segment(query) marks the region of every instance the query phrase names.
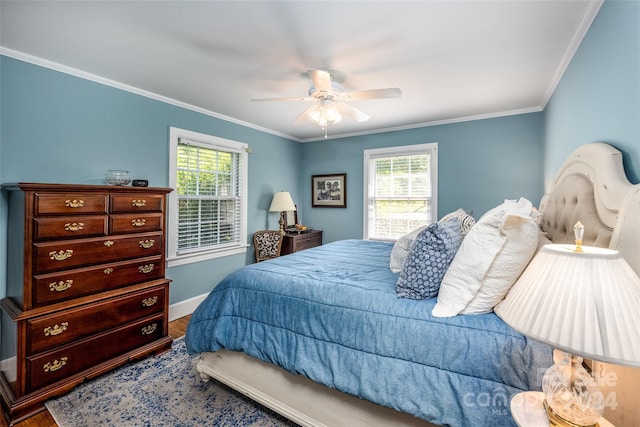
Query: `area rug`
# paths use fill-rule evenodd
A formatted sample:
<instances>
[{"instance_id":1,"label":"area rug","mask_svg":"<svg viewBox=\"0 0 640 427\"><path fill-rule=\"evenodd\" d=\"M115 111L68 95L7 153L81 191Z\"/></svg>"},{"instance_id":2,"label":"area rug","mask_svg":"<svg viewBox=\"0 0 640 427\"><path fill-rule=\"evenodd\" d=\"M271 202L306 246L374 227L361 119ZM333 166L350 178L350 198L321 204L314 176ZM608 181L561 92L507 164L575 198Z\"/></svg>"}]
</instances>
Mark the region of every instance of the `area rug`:
<instances>
[{"instance_id":1,"label":"area rug","mask_svg":"<svg viewBox=\"0 0 640 427\"><path fill-rule=\"evenodd\" d=\"M186 350L184 339L180 338L174 341L171 351L155 357L151 357L138 362L126 365L108 374L82 384L66 395L56 399L47 401L45 405L60 427L125 426L168 427L217 426L292 426L296 425L241 394L212 379L205 383L195 369L196 358L189 355Z\"/></svg>"}]
</instances>

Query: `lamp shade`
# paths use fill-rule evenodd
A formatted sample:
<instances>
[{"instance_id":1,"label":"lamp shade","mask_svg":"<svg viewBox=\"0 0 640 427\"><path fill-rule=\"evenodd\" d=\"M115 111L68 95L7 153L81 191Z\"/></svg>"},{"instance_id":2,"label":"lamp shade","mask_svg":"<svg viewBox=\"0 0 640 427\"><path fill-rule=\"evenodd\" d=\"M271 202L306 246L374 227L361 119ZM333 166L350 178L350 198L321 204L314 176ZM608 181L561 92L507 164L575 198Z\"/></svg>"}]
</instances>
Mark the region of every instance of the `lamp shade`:
<instances>
[{"instance_id":1,"label":"lamp shade","mask_svg":"<svg viewBox=\"0 0 640 427\"><path fill-rule=\"evenodd\" d=\"M274 212L293 211L297 209L293 201L289 192L276 192L273 197L269 210L270 212Z\"/></svg>"},{"instance_id":2,"label":"lamp shade","mask_svg":"<svg viewBox=\"0 0 640 427\"><path fill-rule=\"evenodd\" d=\"M512 327L525 335L572 354L600 361L640 367L640 280L618 251L584 246L581 252L575 252L575 245L547 245L542 248L510 290L506 297L495 309L496 314Z\"/></svg>"}]
</instances>

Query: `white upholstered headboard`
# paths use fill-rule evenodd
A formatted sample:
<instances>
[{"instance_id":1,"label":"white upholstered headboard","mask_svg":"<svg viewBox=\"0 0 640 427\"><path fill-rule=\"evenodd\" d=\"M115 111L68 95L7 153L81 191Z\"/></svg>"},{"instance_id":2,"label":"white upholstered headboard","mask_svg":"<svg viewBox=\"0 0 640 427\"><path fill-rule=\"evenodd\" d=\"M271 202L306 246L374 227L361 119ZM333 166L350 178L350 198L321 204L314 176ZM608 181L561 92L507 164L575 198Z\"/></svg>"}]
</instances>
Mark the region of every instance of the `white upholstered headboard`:
<instances>
[{"instance_id":1,"label":"white upholstered headboard","mask_svg":"<svg viewBox=\"0 0 640 427\"><path fill-rule=\"evenodd\" d=\"M560 168L550 191L542 199L540 205L541 216L539 220L541 228L554 243L574 243L573 226L579 219L585 227L584 245L617 248L636 272L640 275L640 185L631 184L626 177L620 151L607 144L598 142L584 145L573 152Z\"/></svg>"}]
</instances>

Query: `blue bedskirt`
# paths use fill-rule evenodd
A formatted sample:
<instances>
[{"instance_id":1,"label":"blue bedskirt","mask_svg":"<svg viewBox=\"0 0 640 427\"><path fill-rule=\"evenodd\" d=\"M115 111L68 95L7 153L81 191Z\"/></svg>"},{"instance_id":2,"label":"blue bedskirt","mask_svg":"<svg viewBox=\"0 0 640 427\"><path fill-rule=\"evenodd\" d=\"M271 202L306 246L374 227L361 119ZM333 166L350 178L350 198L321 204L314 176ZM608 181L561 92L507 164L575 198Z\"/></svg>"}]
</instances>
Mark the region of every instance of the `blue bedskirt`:
<instances>
[{"instance_id":1,"label":"blue bedskirt","mask_svg":"<svg viewBox=\"0 0 640 427\"><path fill-rule=\"evenodd\" d=\"M194 313L187 330L186 342L189 353L212 352L223 348L243 352L330 387L413 415L439 425L464 426L514 426L509 409L509 400L514 393L527 390L539 390L543 373L552 363L552 349L517 333L494 314L462 315L451 318L434 318L430 315L436 300L413 300L397 298L395 285L398 275L388 270L392 243L357 240L343 240L246 267L233 272L216 287Z\"/></svg>"}]
</instances>

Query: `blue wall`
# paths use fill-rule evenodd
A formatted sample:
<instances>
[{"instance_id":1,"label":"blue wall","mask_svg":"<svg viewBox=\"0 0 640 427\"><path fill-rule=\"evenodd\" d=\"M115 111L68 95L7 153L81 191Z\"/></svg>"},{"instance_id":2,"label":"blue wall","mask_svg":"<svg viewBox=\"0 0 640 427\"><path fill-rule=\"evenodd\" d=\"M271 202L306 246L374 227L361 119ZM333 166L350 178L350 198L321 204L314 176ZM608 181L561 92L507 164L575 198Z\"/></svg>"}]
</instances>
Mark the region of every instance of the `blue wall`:
<instances>
[{"instance_id":1,"label":"blue wall","mask_svg":"<svg viewBox=\"0 0 640 427\"><path fill-rule=\"evenodd\" d=\"M170 125L248 143L253 152L249 156L249 201L248 230L250 236L256 229L277 228L278 214L268 214L268 208L273 192L286 188L297 199L299 192L297 166L281 167L300 164L301 147L299 143L135 94L6 57L0 56L1 115L0 120L0 182L46 182L102 184L106 169L129 169L133 176L147 178L152 186L168 186L168 138ZM253 260L253 251L248 251L246 256L238 256L172 268L166 273L173 281L171 288L171 304L208 292L220 279L233 270ZM6 276L6 193L0 201L1 250L0 277L0 296L4 296Z\"/></svg>"},{"instance_id":2,"label":"blue wall","mask_svg":"<svg viewBox=\"0 0 640 427\"><path fill-rule=\"evenodd\" d=\"M640 1L606 1L577 52L544 112L302 144L203 114L0 55L0 182L30 181L36 182L101 183L106 168L130 169L135 176L148 178L152 186L168 185L168 127L174 126L249 143L253 151L249 158L249 234L258 229L277 228L277 215L267 213L273 191L289 190L298 205L302 222L325 231L325 241L362 237L363 150L371 148L433 142L439 143L439 215L460 207L471 209L478 216L505 198L526 197L536 202L562 162L572 150L585 143L599 140L610 143L622 150L630 181L640 182ZM253 254L249 251L246 255L172 268L167 273L173 280L171 303L177 302L206 292L224 276L237 267L253 261ZM310 175L340 172L348 173L348 207L344 209L311 208ZM0 298L4 295L6 276L6 194L0 192Z\"/></svg>"},{"instance_id":3,"label":"blue wall","mask_svg":"<svg viewBox=\"0 0 640 427\"><path fill-rule=\"evenodd\" d=\"M158 101L6 57L0 57L0 114L0 181L100 183L105 170L111 168L129 169L137 176L148 178L153 186L168 185L168 127L174 126L246 142L251 146L249 196L249 232L264 228L277 228L277 215L267 213L273 191L290 190L299 207L301 221L325 232L325 241L362 237L363 150L371 148L433 142L439 143L439 215L460 207L471 209L478 216L505 198L526 197L536 202L562 162L571 151L584 143L599 140L611 143L623 151L630 180L639 182L640 165L640 2L606 1L600 11L544 112L302 144ZM253 260L250 251L247 255L172 268L167 273L174 281L171 293L172 303L205 293L228 272ZM311 208L310 175L346 172L348 177L348 207L344 209ZM6 271L6 194L0 200L0 297L3 293Z\"/></svg>"},{"instance_id":4,"label":"blue wall","mask_svg":"<svg viewBox=\"0 0 640 427\"><path fill-rule=\"evenodd\" d=\"M640 180L640 1L605 1L544 111L544 177L546 185L550 184L556 172L566 157L579 146L591 142L600 141L609 143L623 152L625 166L629 180L637 184Z\"/></svg>"},{"instance_id":5,"label":"blue wall","mask_svg":"<svg viewBox=\"0 0 640 427\"><path fill-rule=\"evenodd\" d=\"M152 186L168 186L168 128L173 126L245 142L253 149L249 157L249 202L248 225L249 236L258 229L277 228L277 214L269 214L268 209L273 192L283 190L290 191L299 208L301 222L325 230L325 242L362 236L363 149L430 142L439 142L439 215L463 206L479 215L506 198L527 197L536 202L542 194L541 114L530 114L303 144L108 86L3 56L0 60L1 80L0 182L49 182L102 184L105 170L114 168L130 170L134 176L147 178ZM174 303L208 292L220 279L235 269L253 261L253 252L245 255L169 268L166 276L173 279L170 301ZM346 172L348 176L348 209L311 208L310 189L311 174ZM6 246L6 193L0 198L1 255ZM0 262L0 296L4 293L6 276L6 253Z\"/></svg>"},{"instance_id":6,"label":"blue wall","mask_svg":"<svg viewBox=\"0 0 640 427\"><path fill-rule=\"evenodd\" d=\"M542 167L541 112L493 119L489 119L333 140L308 143L304 144L303 155L304 171L300 178L307 189L303 193L303 205L311 207L311 175L347 172L347 209L315 208L306 211L303 222L323 231L325 242L346 238L362 238L363 223L364 149L438 142L438 217L461 207L474 212L474 216L478 217L507 198L526 197L536 205L543 193L543 184L540 173Z\"/></svg>"}]
</instances>

